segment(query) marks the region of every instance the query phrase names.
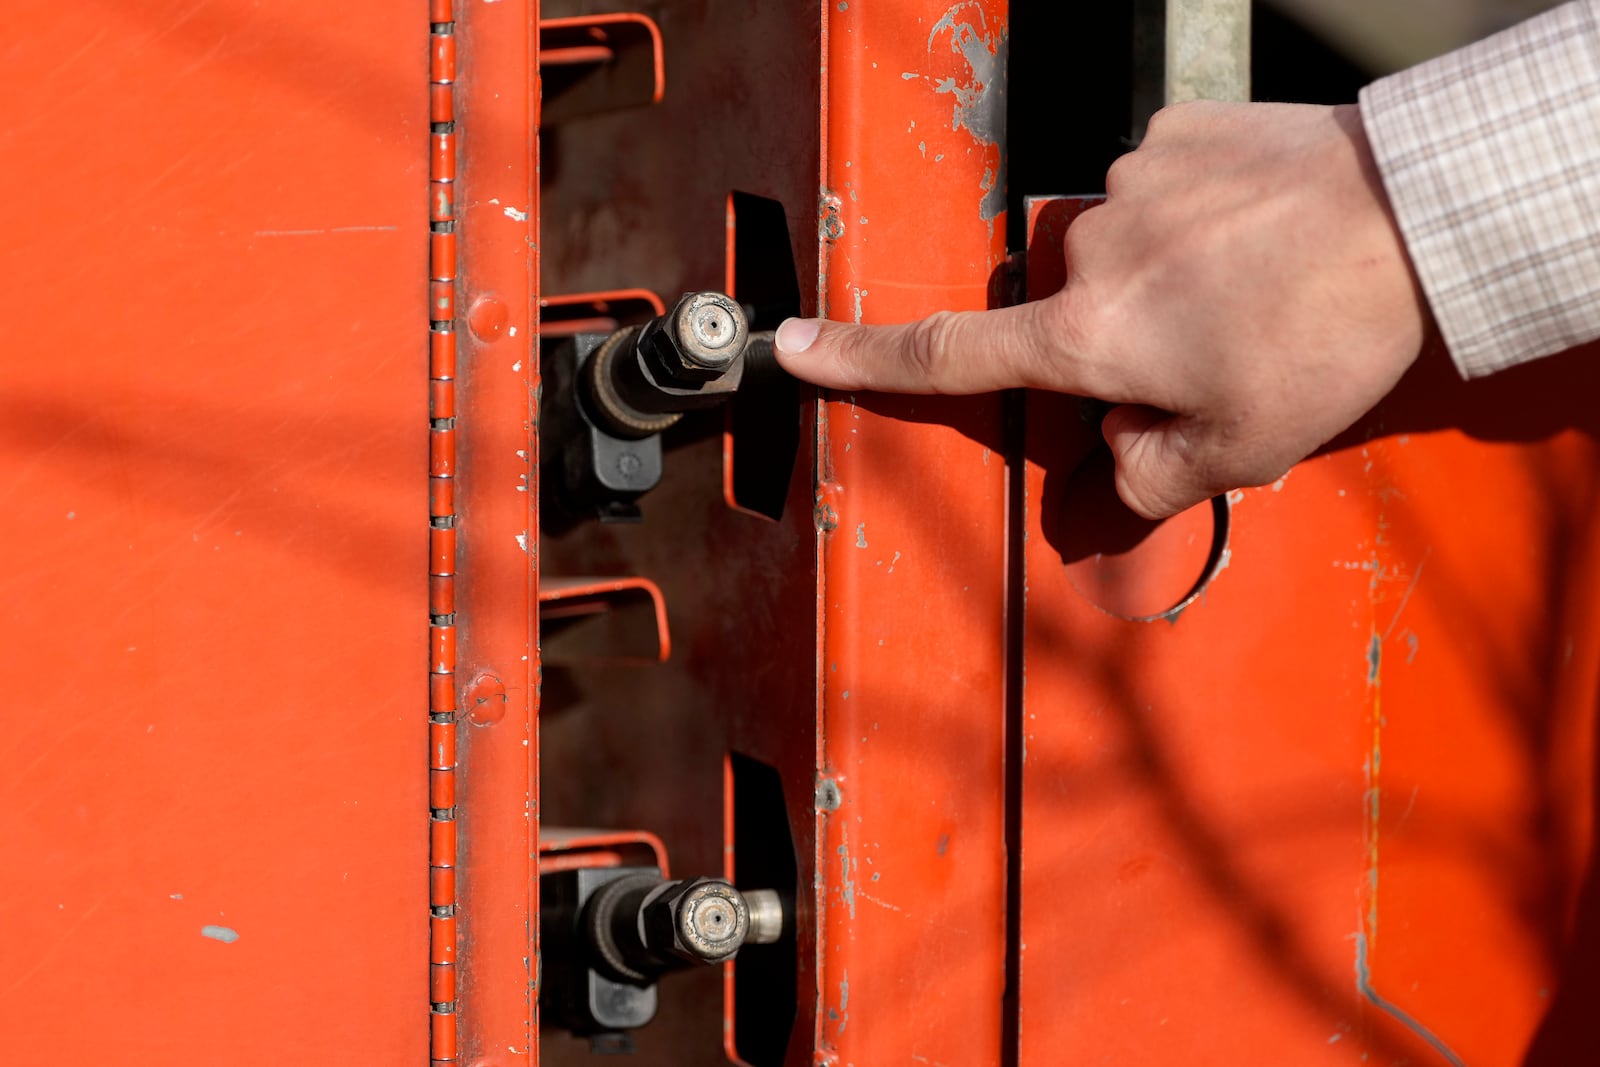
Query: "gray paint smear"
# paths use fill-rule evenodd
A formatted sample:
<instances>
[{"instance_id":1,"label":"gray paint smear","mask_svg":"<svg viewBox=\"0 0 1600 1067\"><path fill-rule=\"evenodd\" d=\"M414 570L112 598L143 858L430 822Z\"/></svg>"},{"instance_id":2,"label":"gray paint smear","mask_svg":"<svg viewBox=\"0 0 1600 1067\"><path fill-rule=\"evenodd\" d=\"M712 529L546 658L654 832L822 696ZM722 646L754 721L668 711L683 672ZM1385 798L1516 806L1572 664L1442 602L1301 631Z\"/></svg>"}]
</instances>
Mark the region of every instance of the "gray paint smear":
<instances>
[{"instance_id":1,"label":"gray paint smear","mask_svg":"<svg viewBox=\"0 0 1600 1067\"><path fill-rule=\"evenodd\" d=\"M230 944L238 940L240 936L238 932L232 928L215 925L204 925L201 931L201 936L219 941L226 944Z\"/></svg>"},{"instance_id":2,"label":"gray paint smear","mask_svg":"<svg viewBox=\"0 0 1600 1067\"><path fill-rule=\"evenodd\" d=\"M933 26L927 47L930 54L941 31L949 31L951 50L961 54L972 73L966 85L957 85L955 79L947 78L935 87L935 92L952 94L955 99L951 129L965 129L979 145L996 145L1000 147L1001 174L986 174L979 213L984 221L991 221L1006 209L1005 139L1006 99L1006 77L1009 43L1004 28L997 38L967 22L956 23L957 15L969 8L975 10L983 30L987 31L981 7L966 0L953 7Z\"/></svg>"},{"instance_id":3,"label":"gray paint smear","mask_svg":"<svg viewBox=\"0 0 1600 1067\"><path fill-rule=\"evenodd\" d=\"M1368 1001L1422 1039L1453 1067L1466 1067L1464 1061L1431 1030L1397 1005L1381 996L1373 986L1369 960L1368 940L1365 932L1357 932L1354 936L1356 947L1355 971L1358 990Z\"/></svg>"}]
</instances>

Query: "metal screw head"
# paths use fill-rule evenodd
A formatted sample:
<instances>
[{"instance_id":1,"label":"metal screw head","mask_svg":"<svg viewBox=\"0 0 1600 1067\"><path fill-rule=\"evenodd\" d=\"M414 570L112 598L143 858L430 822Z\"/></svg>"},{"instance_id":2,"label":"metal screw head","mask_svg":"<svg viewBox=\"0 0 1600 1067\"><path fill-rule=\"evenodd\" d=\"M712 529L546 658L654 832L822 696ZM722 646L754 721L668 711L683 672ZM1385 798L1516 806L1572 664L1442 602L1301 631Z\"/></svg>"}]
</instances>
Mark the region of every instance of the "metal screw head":
<instances>
[{"instance_id":1,"label":"metal screw head","mask_svg":"<svg viewBox=\"0 0 1600 1067\"><path fill-rule=\"evenodd\" d=\"M704 961L716 961L734 955L744 942L749 928L749 912L742 895L727 882L706 878L696 882L677 898L674 908L675 932L678 942L694 956Z\"/></svg>"},{"instance_id":2,"label":"metal screw head","mask_svg":"<svg viewBox=\"0 0 1600 1067\"><path fill-rule=\"evenodd\" d=\"M748 337L748 326L742 307L731 298L718 292L687 293L678 300L664 317L646 327L640 343L669 378L687 381L705 381L715 379L730 368L743 351Z\"/></svg>"}]
</instances>

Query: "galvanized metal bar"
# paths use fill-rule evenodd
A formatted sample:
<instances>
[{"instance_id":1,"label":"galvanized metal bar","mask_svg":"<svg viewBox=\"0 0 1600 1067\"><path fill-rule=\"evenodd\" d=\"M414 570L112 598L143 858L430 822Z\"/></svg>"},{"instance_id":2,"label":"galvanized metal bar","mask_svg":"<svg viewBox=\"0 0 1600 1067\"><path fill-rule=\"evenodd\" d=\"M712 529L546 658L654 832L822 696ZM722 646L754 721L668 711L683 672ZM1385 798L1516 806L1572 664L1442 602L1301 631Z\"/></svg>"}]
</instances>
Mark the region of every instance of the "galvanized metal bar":
<instances>
[{"instance_id":1,"label":"galvanized metal bar","mask_svg":"<svg viewBox=\"0 0 1600 1067\"><path fill-rule=\"evenodd\" d=\"M1194 100L1244 101L1250 99L1251 13L1250 0L1135 0L1133 36L1134 63L1133 140L1140 140L1151 115L1165 105Z\"/></svg>"},{"instance_id":2,"label":"galvanized metal bar","mask_svg":"<svg viewBox=\"0 0 1600 1067\"><path fill-rule=\"evenodd\" d=\"M1165 16L1165 104L1196 100L1245 101L1250 95L1251 0L1167 0Z\"/></svg>"}]
</instances>

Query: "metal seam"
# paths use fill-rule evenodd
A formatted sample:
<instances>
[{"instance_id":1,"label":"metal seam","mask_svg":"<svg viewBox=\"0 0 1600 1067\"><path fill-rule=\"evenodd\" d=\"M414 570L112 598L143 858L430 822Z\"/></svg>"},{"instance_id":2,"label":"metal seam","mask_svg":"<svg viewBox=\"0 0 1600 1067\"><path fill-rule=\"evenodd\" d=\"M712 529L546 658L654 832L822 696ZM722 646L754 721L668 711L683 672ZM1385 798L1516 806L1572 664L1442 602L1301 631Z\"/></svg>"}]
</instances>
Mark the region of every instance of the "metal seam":
<instances>
[{"instance_id":1,"label":"metal seam","mask_svg":"<svg viewBox=\"0 0 1600 1067\"><path fill-rule=\"evenodd\" d=\"M458 1061L456 956L457 936L456 856L458 839L456 816L457 724L455 583L458 523L455 511L456 436L455 380L456 376L455 296L457 245L454 187L457 148L454 97L457 64L452 0L430 0L429 95L430 127L428 318L429 436L429 569L429 746L429 1007L431 1064L448 1064Z\"/></svg>"}]
</instances>

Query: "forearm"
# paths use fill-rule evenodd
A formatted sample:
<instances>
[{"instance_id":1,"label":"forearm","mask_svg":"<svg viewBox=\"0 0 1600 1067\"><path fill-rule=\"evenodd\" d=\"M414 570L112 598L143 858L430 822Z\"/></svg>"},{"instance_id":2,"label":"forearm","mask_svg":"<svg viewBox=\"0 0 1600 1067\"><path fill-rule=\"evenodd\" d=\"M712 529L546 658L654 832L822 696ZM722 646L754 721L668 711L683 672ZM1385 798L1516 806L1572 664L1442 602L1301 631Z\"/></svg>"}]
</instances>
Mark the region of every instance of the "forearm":
<instances>
[{"instance_id":1,"label":"forearm","mask_svg":"<svg viewBox=\"0 0 1600 1067\"><path fill-rule=\"evenodd\" d=\"M1362 118L1394 213L1442 337L1463 376L1477 377L1600 337L1600 0L1576 0L1494 37L1374 83L1361 93Z\"/></svg>"}]
</instances>

